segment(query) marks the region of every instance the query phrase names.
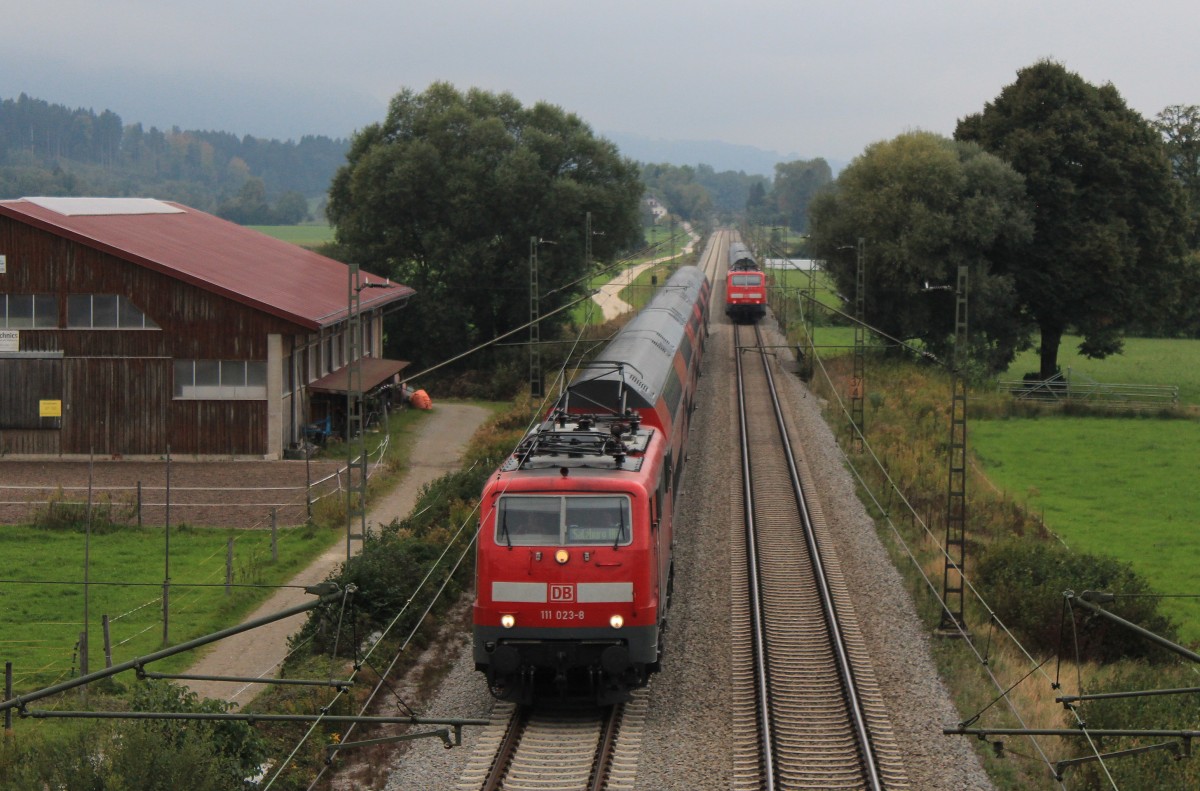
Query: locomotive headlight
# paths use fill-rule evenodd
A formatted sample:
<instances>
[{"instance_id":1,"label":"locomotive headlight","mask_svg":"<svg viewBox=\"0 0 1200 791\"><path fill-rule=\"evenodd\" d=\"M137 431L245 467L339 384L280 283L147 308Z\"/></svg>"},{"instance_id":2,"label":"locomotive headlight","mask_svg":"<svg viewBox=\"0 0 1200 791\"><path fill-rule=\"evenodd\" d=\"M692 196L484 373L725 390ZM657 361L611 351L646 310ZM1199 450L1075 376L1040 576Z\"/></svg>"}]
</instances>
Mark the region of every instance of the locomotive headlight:
<instances>
[{"instance_id":1,"label":"locomotive headlight","mask_svg":"<svg viewBox=\"0 0 1200 791\"><path fill-rule=\"evenodd\" d=\"M623 625L624 621L623 617L619 614L615 614L610 617L610 625L615 629L620 629Z\"/></svg>"},{"instance_id":2,"label":"locomotive headlight","mask_svg":"<svg viewBox=\"0 0 1200 791\"><path fill-rule=\"evenodd\" d=\"M560 548L555 552L555 559L557 563L562 564L567 563L570 557L568 550Z\"/></svg>"},{"instance_id":3,"label":"locomotive headlight","mask_svg":"<svg viewBox=\"0 0 1200 791\"><path fill-rule=\"evenodd\" d=\"M515 616L511 614L505 614L500 617L500 622L503 627L507 629L512 628L515 624Z\"/></svg>"}]
</instances>

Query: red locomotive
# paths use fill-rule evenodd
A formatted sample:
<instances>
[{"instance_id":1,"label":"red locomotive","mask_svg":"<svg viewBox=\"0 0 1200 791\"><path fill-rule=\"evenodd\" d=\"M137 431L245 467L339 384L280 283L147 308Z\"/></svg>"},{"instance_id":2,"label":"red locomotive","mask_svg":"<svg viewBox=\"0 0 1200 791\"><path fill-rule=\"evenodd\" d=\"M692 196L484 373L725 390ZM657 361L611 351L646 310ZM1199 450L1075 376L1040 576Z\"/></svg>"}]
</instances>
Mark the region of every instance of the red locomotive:
<instances>
[{"instance_id":1,"label":"red locomotive","mask_svg":"<svg viewBox=\"0 0 1200 791\"><path fill-rule=\"evenodd\" d=\"M754 322L763 317L766 310L766 275L760 270L757 262L748 248L740 242L732 242L729 249L729 264L726 277L725 312L733 321L740 322L746 320Z\"/></svg>"},{"instance_id":2,"label":"red locomotive","mask_svg":"<svg viewBox=\"0 0 1200 791\"><path fill-rule=\"evenodd\" d=\"M658 667L671 588L673 519L706 330L710 285L702 271L688 266L676 272L650 304L614 337L597 358L581 369L544 422L530 431L482 490L474 611L474 659L495 697L525 703L543 697L589 698L601 704L622 701Z\"/></svg>"}]
</instances>

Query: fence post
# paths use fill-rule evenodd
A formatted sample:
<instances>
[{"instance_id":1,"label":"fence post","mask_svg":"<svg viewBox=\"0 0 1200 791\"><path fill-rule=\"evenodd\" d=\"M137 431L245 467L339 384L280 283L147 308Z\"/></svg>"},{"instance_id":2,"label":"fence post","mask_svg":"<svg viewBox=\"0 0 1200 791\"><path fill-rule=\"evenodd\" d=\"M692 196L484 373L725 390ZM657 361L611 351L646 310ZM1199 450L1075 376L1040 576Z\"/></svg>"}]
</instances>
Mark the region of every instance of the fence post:
<instances>
[{"instance_id":1,"label":"fence post","mask_svg":"<svg viewBox=\"0 0 1200 791\"><path fill-rule=\"evenodd\" d=\"M79 664L81 677L89 675L88 652L88 643L87 639L88 635L86 630L79 633L80 656L80 660ZM84 690L87 690L85 685Z\"/></svg>"},{"instance_id":2,"label":"fence post","mask_svg":"<svg viewBox=\"0 0 1200 791\"><path fill-rule=\"evenodd\" d=\"M169 443L166 450L165 479L166 477L165 498L164 529L164 574L162 604L163 627L162 632L162 645L165 647L169 645L169 614L170 562L170 518L171 464L171 451Z\"/></svg>"},{"instance_id":3,"label":"fence post","mask_svg":"<svg viewBox=\"0 0 1200 791\"><path fill-rule=\"evenodd\" d=\"M137 523L139 530L143 525L143 518L142 507L143 503L142 490L142 482L140 479L137 483Z\"/></svg>"},{"instance_id":4,"label":"fence post","mask_svg":"<svg viewBox=\"0 0 1200 791\"><path fill-rule=\"evenodd\" d=\"M10 661L5 661L5 701L12 700L12 695L13 677L12 664ZM4 721L4 731L6 735L12 735L12 709L10 708L5 710Z\"/></svg>"},{"instance_id":5,"label":"fence post","mask_svg":"<svg viewBox=\"0 0 1200 791\"><path fill-rule=\"evenodd\" d=\"M227 538L226 568L226 596L231 595L233 564L233 538Z\"/></svg>"},{"instance_id":6,"label":"fence post","mask_svg":"<svg viewBox=\"0 0 1200 791\"><path fill-rule=\"evenodd\" d=\"M271 551L272 563L278 563L277 529L277 508L272 508L271 513Z\"/></svg>"},{"instance_id":7,"label":"fence post","mask_svg":"<svg viewBox=\"0 0 1200 791\"><path fill-rule=\"evenodd\" d=\"M311 454L308 443L307 438L303 439L303 445L305 457L306 483L306 491L305 495L306 501L306 509L307 517L311 519L312 515L311 478L310 460Z\"/></svg>"},{"instance_id":8,"label":"fence post","mask_svg":"<svg viewBox=\"0 0 1200 791\"><path fill-rule=\"evenodd\" d=\"M102 617L103 642L105 661L105 668L108 669L112 667L112 653L109 616L105 613Z\"/></svg>"},{"instance_id":9,"label":"fence post","mask_svg":"<svg viewBox=\"0 0 1200 791\"><path fill-rule=\"evenodd\" d=\"M163 603L162 608L163 629L162 638L162 642L164 647L169 644L169 581L164 581L163 586L162 599Z\"/></svg>"}]
</instances>

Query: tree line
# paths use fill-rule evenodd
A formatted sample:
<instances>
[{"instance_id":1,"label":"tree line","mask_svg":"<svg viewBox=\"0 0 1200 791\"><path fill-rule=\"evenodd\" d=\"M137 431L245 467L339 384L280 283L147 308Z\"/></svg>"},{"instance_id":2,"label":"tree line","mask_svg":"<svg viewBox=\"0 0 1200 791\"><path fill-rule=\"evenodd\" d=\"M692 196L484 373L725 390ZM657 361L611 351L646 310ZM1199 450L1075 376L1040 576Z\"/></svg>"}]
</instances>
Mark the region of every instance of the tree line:
<instances>
[{"instance_id":1,"label":"tree line","mask_svg":"<svg viewBox=\"0 0 1200 791\"><path fill-rule=\"evenodd\" d=\"M117 113L54 104L22 94L18 98L0 100L0 200L31 196L149 196L175 201L246 224L295 223L310 215L309 205L323 199L335 171L344 161L348 140L306 135L293 142L216 131L146 128L140 123L125 124Z\"/></svg>"},{"instance_id":2,"label":"tree line","mask_svg":"<svg viewBox=\"0 0 1200 791\"><path fill-rule=\"evenodd\" d=\"M647 191L682 219L697 223L713 216L721 224L736 224L743 218L752 225L782 225L801 233L807 232L809 205L817 193L832 182L832 169L823 157L776 164L773 178L758 174L747 174L743 171L715 171L710 165L680 166L663 163L642 165L641 177Z\"/></svg>"},{"instance_id":3,"label":"tree line","mask_svg":"<svg viewBox=\"0 0 1200 791\"><path fill-rule=\"evenodd\" d=\"M1200 337L1200 253L1196 252L1200 216L1200 109L1183 106L1167 108L1152 122L1130 109L1113 85L1094 86L1056 62L1045 60L1018 71L1016 80L979 111L961 117L952 138L916 130L871 145L811 202L811 252L825 261L841 293L855 293L858 238L866 241L865 311L871 322L894 337L918 341L938 355L950 353L954 338L956 273L960 265L968 268L970 359L983 375L1006 369L1018 351L1039 343L1041 380L1055 376L1059 346L1065 333L1080 335L1083 355L1099 359L1122 350L1124 334Z\"/></svg>"}]
</instances>

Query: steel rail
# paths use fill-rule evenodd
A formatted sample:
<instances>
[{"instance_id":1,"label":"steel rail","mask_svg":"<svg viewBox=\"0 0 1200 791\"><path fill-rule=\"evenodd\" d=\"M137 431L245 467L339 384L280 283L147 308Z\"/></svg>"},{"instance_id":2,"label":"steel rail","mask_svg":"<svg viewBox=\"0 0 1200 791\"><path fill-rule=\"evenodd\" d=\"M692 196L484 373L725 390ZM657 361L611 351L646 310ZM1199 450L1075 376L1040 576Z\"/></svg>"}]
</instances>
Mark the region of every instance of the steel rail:
<instances>
[{"instance_id":1,"label":"steel rail","mask_svg":"<svg viewBox=\"0 0 1200 791\"><path fill-rule=\"evenodd\" d=\"M769 700L769 670L766 658L766 636L762 622L762 607L755 530L753 481L747 430L745 387L740 340L740 327L735 325L734 339L739 427L742 462L743 511L747 557L747 577L750 600L752 641L758 702L760 740L763 766L764 790L773 791L775 784L774 735Z\"/></svg>"},{"instance_id":2,"label":"steel rail","mask_svg":"<svg viewBox=\"0 0 1200 791\"><path fill-rule=\"evenodd\" d=\"M519 706L514 709L507 729L490 770L482 786L482 791L498 791L502 788L503 780L519 746L521 736L529 719L530 709L526 706Z\"/></svg>"},{"instance_id":3,"label":"steel rail","mask_svg":"<svg viewBox=\"0 0 1200 791\"><path fill-rule=\"evenodd\" d=\"M884 788L862 701L855 679L844 636L838 618L820 549L817 542L810 513L804 493L770 365L766 354L760 354L791 481L793 492L802 521L804 539L809 549L827 625L830 631L831 645L836 655L838 668L866 772L865 779L873 791L880 791ZM760 327L755 324L755 338L759 347L764 346Z\"/></svg>"},{"instance_id":4,"label":"steel rail","mask_svg":"<svg viewBox=\"0 0 1200 791\"><path fill-rule=\"evenodd\" d=\"M603 791L607 786L615 752L617 738L622 720L624 704L610 706L597 748L596 756L588 786L588 791Z\"/></svg>"}]
</instances>

